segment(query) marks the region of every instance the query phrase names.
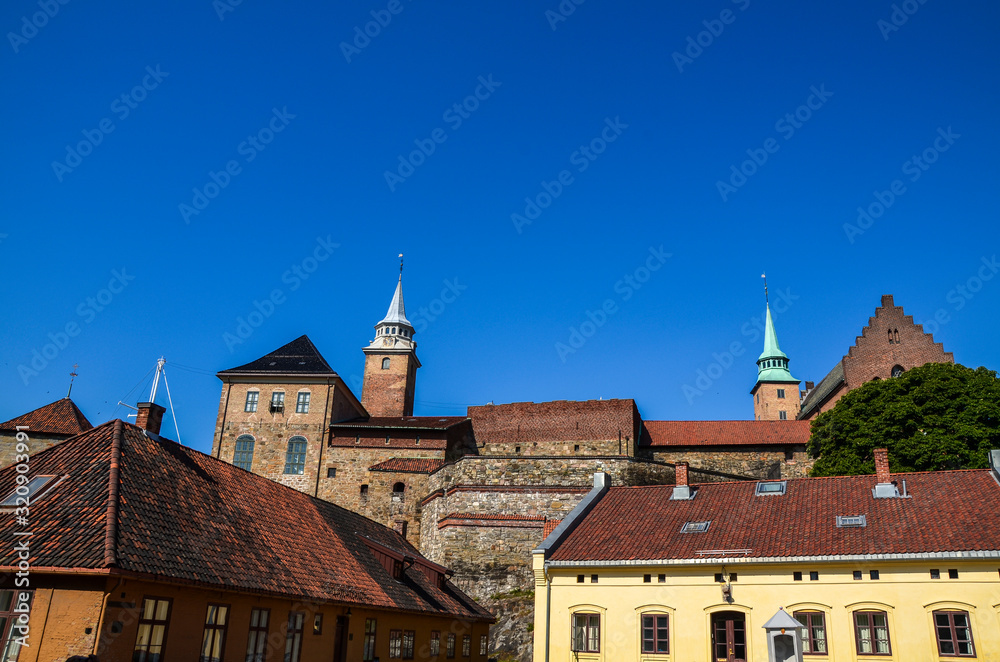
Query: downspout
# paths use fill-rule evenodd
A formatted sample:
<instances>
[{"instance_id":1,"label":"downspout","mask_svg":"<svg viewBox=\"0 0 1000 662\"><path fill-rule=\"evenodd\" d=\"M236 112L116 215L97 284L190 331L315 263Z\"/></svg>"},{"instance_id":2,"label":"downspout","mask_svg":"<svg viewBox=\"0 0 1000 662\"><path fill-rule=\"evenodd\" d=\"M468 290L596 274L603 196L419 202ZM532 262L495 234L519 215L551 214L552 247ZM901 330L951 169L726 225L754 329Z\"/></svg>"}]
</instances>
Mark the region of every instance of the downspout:
<instances>
[{"instance_id":1,"label":"downspout","mask_svg":"<svg viewBox=\"0 0 1000 662\"><path fill-rule=\"evenodd\" d=\"M108 592L104 596L99 617L97 623L96 634L93 655L98 656L104 622L104 618L106 614L106 609L107 603L112 594L119 588L124 580L121 576L115 586Z\"/></svg>"},{"instance_id":2,"label":"downspout","mask_svg":"<svg viewBox=\"0 0 1000 662\"><path fill-rule=\"evenodd\" d=\"M328 392L325 401L324 413L321 425L320 436L319 434L320 445L319 458L318 462L316 484L313 496L318 497L318 490L321 476L323 451L326 444L326 440L329 426L327 418L332 398L331 393L332 387L328 377Z\"/></svg>"},{"instance_id":3,"label":"downspout","mask_svg":"<svg viewBox=\"0 0 1000 662\"><path fill-rule=\"evenodd\" d=\"M221 452L222 442L224 437L225 423L228 412L228 404L230 397L232 382L229 382L227 387L225 403L223 410L222 421L220 426L220 430L218 451L216 455L216 459L221 459Z\"/></svg>"},{"instance_id":4,"label":"downspout","mask_svg":"<svg viewBox=\"0 0 1000 662\"><path fill-rule=\"evenodd\" d=\"M549 662L551 632L550 628L551 620L551 579L549 575L549 564L546 560L544 564L544 573L546 581L546 625L545 648L545 662Z\"/></svg>"}]
</instances>

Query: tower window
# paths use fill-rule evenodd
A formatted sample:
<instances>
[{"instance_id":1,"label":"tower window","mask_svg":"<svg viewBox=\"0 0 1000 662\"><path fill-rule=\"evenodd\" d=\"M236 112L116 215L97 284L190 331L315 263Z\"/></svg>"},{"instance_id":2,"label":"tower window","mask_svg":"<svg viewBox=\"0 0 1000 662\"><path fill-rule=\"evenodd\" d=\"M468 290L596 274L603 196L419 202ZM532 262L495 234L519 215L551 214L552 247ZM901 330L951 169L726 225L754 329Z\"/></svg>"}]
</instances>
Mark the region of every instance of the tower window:
<instances>
[{"instance_id":1,"label":"tower window","mask_svg":"<svg viewBox=\"0 0 1000 662\"><path fill-rule=\"evenodd\" d=\"M777 398L782 399L786 398L785 397L785 389L777 389Z\"/></svg>"},{"instance_id":2,"label":"tower window","mask_svg":"<svg viewBox=\"0 0 1000 662\"><path fill-rule=\"evenodd\" d=\"M255 442L255 438L250 435L240 435L236 440L233 464L247 471L251 471Z\"/></svg>"},{"instance_id":3,"label":"tower window","mask_svg":"<svg viewBox=\"0 0 1000 662\"><path fill-rule=\"evenodd\" d=\"M385 370L389 369L390 365L390 359L385 357L382 361L382 369Z\"/></svg>"},{"instance_id":4,"label":"tower window","mask_svg":"<svg viewBox=\"0 0 1000 662\"><path fill-rule=\"evenodd\" d=\"M245 406L245 412L256 412L258 404L259 396L259 391L249 391L247 394Z\"/></svg>"},{"instance_id":5,"label":"tower window","mask_svg":"<svg viewBox=\"0 0 1000 662\"><path fill-rule=\"evenodd\" d=\"M284 391L276 391L272 393L270 408L271 413L279 412L283 413L284 407Z\"/></svg>"},{"instance_id":6,"label":"tower window","mask_svg":"<svg viewBox=\"0 0 1000 662\"><path fill-rule=\"evenodd\" d=\"M895 365L891 371L891 377L894 378L901 376L905 371L903 367L899 365Z\"/></svg>"},{"instance_id":7,"label":"tower window","mask_svg":"<svg viewBox=\"0 0 1000 662\"><path fill-rule=\"evenodd\" d=\"M289 439L286 455L286 461L284 469L284 474L295 474L300 475L304 474L305 460L307 442L305 438L301 436L296 436Z\"/></svg>"},{"instance_id":8,"label":"tower window","mask_svg":"<svg viewBox=\"0 0 1000 662\"><path fill-rule=\"evenodd\" d=\"M393 485L392 492L392 500L397 502L403 500L403 496L405 489L405 484L402 482L397 482Z\"/></svg>"},{"instance_id":9,"label":"tower window","mask_svg":"<svg viewBox=\"0 0 1000 662\"><path fill-rule=\"evenodd\" d=\"M310 394L309 392L299 392L297 395L296 409L296 413L308 413L309 410Z\"/></svg>"},{"instance_id":10,"label":"tower window","mask_svg":"<svg viewBox=\"0 0 1000 662\"><path fill-rule=\"evenodd\" d=\"M779 410L779 420L787 420L787 412L783 410Z\"/></svg>"}]
</instances>

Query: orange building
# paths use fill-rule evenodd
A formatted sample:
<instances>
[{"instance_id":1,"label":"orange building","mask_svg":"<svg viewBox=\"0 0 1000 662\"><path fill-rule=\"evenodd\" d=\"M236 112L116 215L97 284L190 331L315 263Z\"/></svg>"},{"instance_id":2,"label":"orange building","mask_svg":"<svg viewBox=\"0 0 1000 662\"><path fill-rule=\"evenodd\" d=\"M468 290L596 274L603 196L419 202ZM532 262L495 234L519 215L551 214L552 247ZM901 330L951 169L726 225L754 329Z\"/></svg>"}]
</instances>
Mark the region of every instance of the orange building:
<instances>
[{"instance_id":1,"label":"orange building","mask_svg":"<svg viewBox=\"0 0 1000 662\"><path fill-rule=\"evenodd\" d=\"M0 470L0 506L10 514L0 523L0 629L4 661L45 662L95 654L103 661L169 662L173 660L288 662L409 659L486 661L490 614L449 582L449 570L426 559L398 533L359 515L158 436L163 407L143 402L135 426L116 419ZM30 432L17 443L30 443Z\"/></svg>"}]
</instances>

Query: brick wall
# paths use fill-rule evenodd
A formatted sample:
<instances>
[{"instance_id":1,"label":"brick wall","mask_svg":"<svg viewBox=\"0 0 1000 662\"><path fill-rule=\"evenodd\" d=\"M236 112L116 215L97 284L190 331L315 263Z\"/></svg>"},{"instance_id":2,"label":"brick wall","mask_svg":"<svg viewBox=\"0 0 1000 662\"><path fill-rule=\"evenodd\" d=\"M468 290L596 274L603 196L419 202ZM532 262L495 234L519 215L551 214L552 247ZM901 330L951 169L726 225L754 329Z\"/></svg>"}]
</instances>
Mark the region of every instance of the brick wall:
<instances>
[{"instance_id":1,"label":"brick wall","mask_svg":"<svg viewBox=\"0 0 1000 662\"><path fill-rule=\"evenodd\" d=\"M22 662L50 662L61 661L72 655L88 655L93 653L96 640L96 631L104 595L102 591L72 590L46 588L35 590L30 614L28 647L22 648L18 659Z\"/></svg>"},{"instance_id":2,"label":"brick wall","mask_svg":"<svg viewBox=\"0 0 1000 662\"><path fill-rule=\"evenodd\" d=\"M799 388L798 383L764 383L755 387L753 394L755 420L782 420L779 412L784 411L786 416L786 420L795 420L800 411Z\"/></svg>"},{"instance_id":3,"label":"brick wall","mask_svg":"<svg viewBox=\"0 0 1000 662\"><path fill-rule=\"evenodd\" d=\"M362 400L362 404L371 416L412 416L417 364L416 356L411 353L392 353L366 352ZM382 368L384 359L390 360L387 370Z\"/></svg>"}]
</instances>

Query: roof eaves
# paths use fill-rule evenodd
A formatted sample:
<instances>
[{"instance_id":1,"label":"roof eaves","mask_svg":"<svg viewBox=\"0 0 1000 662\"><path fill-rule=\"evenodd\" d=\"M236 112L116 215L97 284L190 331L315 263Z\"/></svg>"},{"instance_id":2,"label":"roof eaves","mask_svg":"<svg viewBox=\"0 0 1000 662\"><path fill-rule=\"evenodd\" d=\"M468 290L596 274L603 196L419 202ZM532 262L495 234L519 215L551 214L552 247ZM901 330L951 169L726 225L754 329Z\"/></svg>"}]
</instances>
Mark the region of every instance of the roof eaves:
<instances>
[{"instance_id":1,"label":"roof eaves","mask_svg":"<svg viewBox=\"0 0 1000 662\"><path fill-rule=\"evenodd\" d=\"M942 560L993 560L1000 559L1000 550L964 550L954 551L910 553L888 553L837 555L814 555L756 557L742 556L708 556L693 558L665 559L624 559L602 560L562 560L546 561L550 567L594 567L601 566L612 567L635 566L686 566L717 565L721 562L729 564L778 563L798 563L802 562L819 563L867 562L874 561L919 561Z\"/></svg>"}]
</instances>

